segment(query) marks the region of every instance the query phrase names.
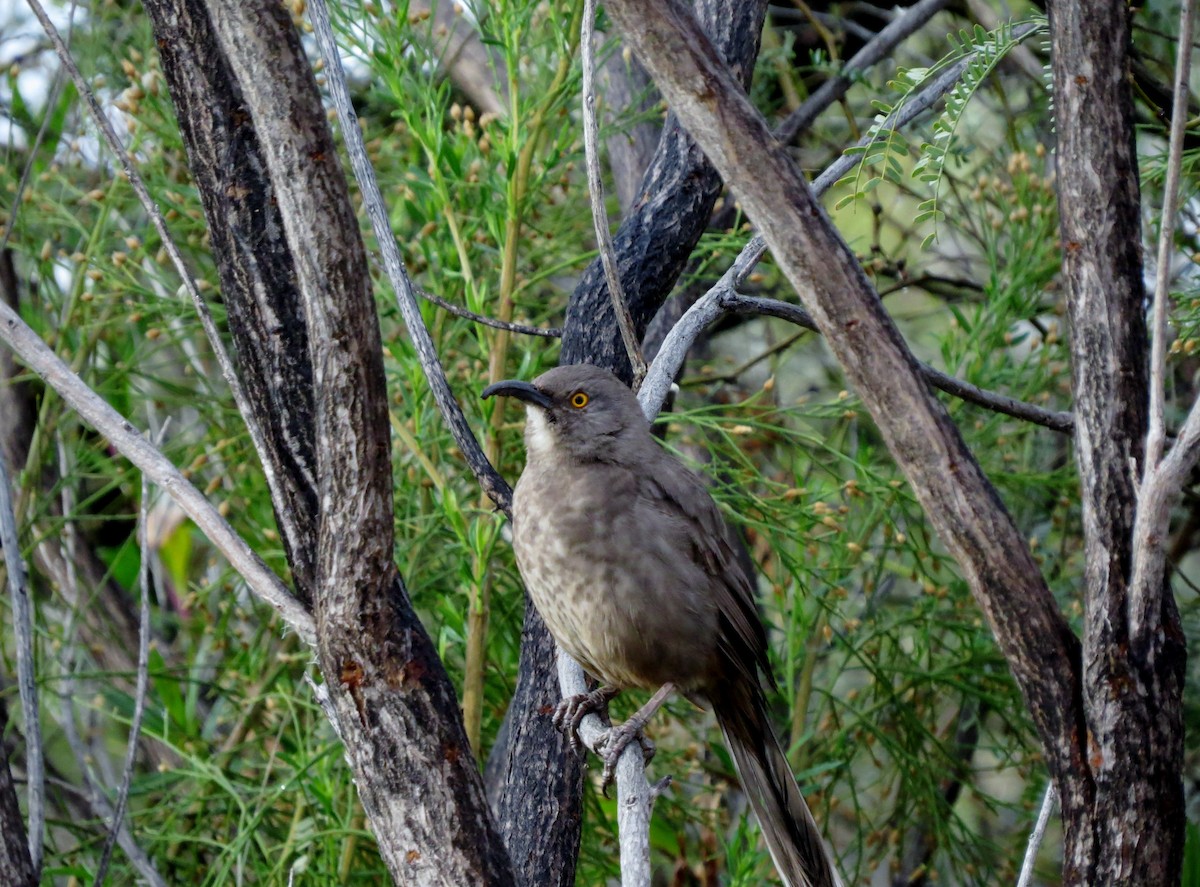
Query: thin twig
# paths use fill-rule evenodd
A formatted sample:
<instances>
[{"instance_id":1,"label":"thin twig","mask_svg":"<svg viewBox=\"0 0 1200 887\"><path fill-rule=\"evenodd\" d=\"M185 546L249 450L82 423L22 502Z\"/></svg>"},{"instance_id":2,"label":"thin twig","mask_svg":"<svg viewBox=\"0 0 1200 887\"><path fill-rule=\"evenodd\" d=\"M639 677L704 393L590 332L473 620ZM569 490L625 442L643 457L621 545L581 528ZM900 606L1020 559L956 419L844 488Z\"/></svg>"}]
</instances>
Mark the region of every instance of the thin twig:
<instances>
[{"instance_id":1,"label":"thin twig","mask_svg":"<svg viewBox=\"0 0 1200 887\"><path fill-rule=\"evenodd\" d=\"M456 316L471 320L483 325L515 333L550 339L561 338L562 332L561 328L542 328L510 321L506 321L480 314L452 303L442 297L420 288L415 288L417 292L422 298Z\"/></svg>"},{"instance_id":2,"label":"thin twig","mask_svg":"<svg viewBox=\"0 0 1200 887\"><path fill-rule=\"evenodd\" d=\"M1156 284L1153 303L1152 340L1149 421L1143 477L1144 483L1160 461L1165 443L1165 420L1164 415L1166 347L1171 258L1174 247L1175 222L1179 203L1179 182L1189 94L1188 88L1190 76L1194 1L1186 0L1181 5L1180 38L1177 54L1169 146L1157 254Z\"/></svg>"},{"instance_id":3,"label":"thin twig","mask_svg":"<svg viewBox=\"0 0 1200 887\"><path fill-rule=\"evenodd\" d=\"M1057 796L1053 781L1050 781L1047 785L1039 815L1033 831L1030 837L1018 881L1016 887L1029 887L1032 877L1037 855L1046 831Z\"/></svg>"},{"instance_id":4,"label":"thin twig","mask_svg":"<svg viewBox=\"0 0 1200 887\"><path fill-rule=\"evenodd\" d=\"M160 451L142 437L132 425L81 380L6 303L0 300L0 338L86 421L107 438L119 452L144 472L176 502L243 578L252 594L273 607L290 627L308 644L315 642L315 631L311 615L209 502Z\"/></svg>"},{"instance_id":5,"label":"thin twig","mask_svg":"<svg viewBox=\"0 0 1200 887\"><path fill-rule=\"evenodd\" d=\"M779 300L741 295L734 288L740 266L736 264L716 284L683 315L664 340L643 388L648 394L644 403L657 414L665 397L671 381L678 372L691 346L702 331L727 314L765 315L783 319L814 332L819 332L814 321L801 306ZM918 361L919 371L933 387L981 407L1028 421L1061 433L1071 433L1075 421L1071 413L1051 411L998 393L986 390Z\"/></svg>"},{"instance_id":6,"label":"thin twig","mask_svg":"<svg viewBox=\"0 0 1200 887\"><path fill-rule=\"evenodd\" d=\"M84 788L80 793L97 819L115 821L115 812L93 777L88 762L91 755L81 739L75 716L73 701L75 697L74 663L69 663L62 681L62 731L75 758L84 783ZM117 830L117 841L139 875L152 887L167 887L167 882L158 871L149 856L133 839L127 827L121 824ZM73 628L68 634L73 634Z\"/></svg>"},{"instance_id":7,"label":"thin twig","mask_svg":"<svg viewBox=\"0 0 1200 887\"><path fill-rule=\"evenodd\" d=\"M854 81L854 75L865 70L892 53L897 45L925 24L938 12L948 5L949 0L920 0L880 31L842 67L841 71L827 80L799 107L789 115L775 131L776 138L785 143L791 142L800 132L805 131L822 111L845 94Z\"/></svg>"},{"instance_id":8,"label":"thin twig","mask_svg":"<svg viewBox=\"0 0 1200 887\"><path fill-rule=\"evenodd\" d=\"M0 240L0 254L6 249L16 225L18 215L23 204L22 199L37 158L37 154L54 113L65 79L65 70L61 65L54 78L51 90L45 105L45 111L42 122L28 153L28 158L12 200L12 207L8 223ZM67 44L69 44L73 30L74 15L77 5L77 0L72 0L68 13Z\"/></svg>"},{"instance_id":9,"label":"thin twig","mask_svg":"<svg viewBox=\"0 0 1200 887\"><path fill-rule=\"evenodd\" d=\"M1026 420L1061 433L1068 434L1073 430L1074 420L1071 413L1050 411L1001 394L985 390L943 372L923 362L917 362L921 373L932 386L966 401L990 410ZM720 306L728 312L771 316L783 319L813 331L817 331L815 323L803 308L794 304L766 298L745 296L735 292L724 292L719 295Z\"/></svg>"},{"instance_id":10,"label":"thin twig","mask_svg":"<svg viewBox=\"0 0 1200 887\"><path fill-rule=\"evenodd\" d=\"M93 887L100 887L104 881L113 848L122 826L132 780L148 687L148 672L150 625L150 566L151 552L148 536L150 486L144 474L141 481L141 498L139 511L138 534L140 561L138 581L140 597L138 659L133 718L130 726L122 776L111 824L93 882ZM155 445L161 446L162 433Z\"/></svg>"},{"instance_id":11,"label":"thin twig","mask_svg":"<svg viewBox=\"0 0 1200 887\"><path fill-rule=\"evenodd\" d=\"M584 0L581 42L583 103L582 107L586 169L589 189L589 201L603 269L615 316L633 371L633 391L638 391L646 375L647 366L640 347L624 290L620 280L605 204L600 166L594 89L595 69L593 41L596 12L595 0Z\"/></svg>"},{"instance_id":12,"label":"thin twig","mask_svg":"<svg viewBox=\"0 0 1200 887\"><path fill-rule=\"evenodd\" d=\"M399 309L435 399L456 443L484 491L506 515L511 513L511 488L490 462L473 433L450 387L431 336L421 316L413 286L407 275L390 223L385 203L365 148L357 116L352 104L339 51L333 35L326 0L313 0L308 5L315 36L326 66L326 83L338 117L343 139L381 255L384 269L395 292Z\"/></svg>"},{"instance_id":13,"label":"thin twig","mask_svg":"<svg viewBox=\"0 0 1200 887\"><path fill-rule=\"evenodd\" d=\"M26 0L38 19L80 95L84 98L90 114L110 150L117 159L160 238L163 248L171 260L197 313L216 360L252 441L274 502L285 501L264 436L246 397L208 307L170 232L164 217L149 192L138 170L97 100L93 91L75 63L65 43L38 0ZM293 550L303 544L288 509L276 509L275 514L281 530L290 541Z\"/></svg>"},{"instance_id":14,"label":"thin twig","mask_svg":"<svg viewBox=\"0 0 1200 887\"><path fill-rule=\"evenodd\" d=\"M16 643L18 684L23 717L26 749L27 791L29 817L28 838L31 862L36 881L41 875L45 821L44 790L44 764L39 704L34 674L34 647L32 607L28 587L26 566L21 554L8 472L4 456L0 452L0 546L7 569L8 583L13 609L13 629ZM0 299L0 307L7 309L7 305Z\"/></svg>"}]
</instances>

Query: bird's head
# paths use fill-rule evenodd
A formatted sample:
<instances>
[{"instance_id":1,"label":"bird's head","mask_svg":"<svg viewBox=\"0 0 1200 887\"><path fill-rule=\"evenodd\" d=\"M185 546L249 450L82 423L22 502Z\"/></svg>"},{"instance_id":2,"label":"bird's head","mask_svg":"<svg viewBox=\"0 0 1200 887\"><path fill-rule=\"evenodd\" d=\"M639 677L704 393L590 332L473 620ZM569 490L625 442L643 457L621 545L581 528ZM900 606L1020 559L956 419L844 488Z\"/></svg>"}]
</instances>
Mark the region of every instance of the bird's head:
<instances>
[{"instance_id":1,"label":"bird's head","mask_svg":"<svg viewBox=\"0 0 1200 887\"><path fill-rule=\"evenodd\" d=\"M489 386L481 393L484 398L501 395L517 398L526 405L526 448L530 460L554 454L583 461L621 462L631 458L639 458L643 444L650 442L649 425L633 392L608 370L588 365L569 365L552 369L530 382L507 380Z\"/></svg>"}]
</instances>

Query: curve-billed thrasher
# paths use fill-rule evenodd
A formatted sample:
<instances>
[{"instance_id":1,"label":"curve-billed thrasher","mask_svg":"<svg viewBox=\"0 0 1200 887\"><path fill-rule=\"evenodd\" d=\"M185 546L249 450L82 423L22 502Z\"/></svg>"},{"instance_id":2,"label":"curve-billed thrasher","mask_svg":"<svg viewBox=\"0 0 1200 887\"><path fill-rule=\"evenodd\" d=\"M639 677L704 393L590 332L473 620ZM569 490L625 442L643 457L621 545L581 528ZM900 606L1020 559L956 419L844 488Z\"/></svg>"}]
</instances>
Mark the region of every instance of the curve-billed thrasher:
<instances>
[{"instance_id":1,"label":"curve-billed thrasher","mask_svg":"<svg viewBox=\"0 0 1200 887\"><path fill-rule=\"evenodd\" d=\"M525 403L527 465L517 485L513 502L513 538L518 566L534 603L558 645L605 685L597 693L566 701L560 713L576 727L586 705L610 699L618 690L633 687L660 691L603 750L608 765L674 686L692 701L711 704L779 872L791 887L831 887L840 883L824 852L821 837L767 718L763 681L771 681L764 631L756 610L752 584L739 564L723 517L699 477L657 444L634 394L609 371L584 365L554 368L531 383L507 380L487 387L482 396L508 395Z\"/></svg>"}]
</instances>

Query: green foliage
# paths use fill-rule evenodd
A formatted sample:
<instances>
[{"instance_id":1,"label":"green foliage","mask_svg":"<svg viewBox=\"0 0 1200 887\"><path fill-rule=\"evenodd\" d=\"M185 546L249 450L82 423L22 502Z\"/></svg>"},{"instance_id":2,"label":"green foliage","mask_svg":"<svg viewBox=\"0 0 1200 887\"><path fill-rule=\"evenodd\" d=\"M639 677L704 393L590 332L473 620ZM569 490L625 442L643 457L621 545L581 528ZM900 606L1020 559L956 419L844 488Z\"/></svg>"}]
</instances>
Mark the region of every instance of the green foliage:
<instances>
[{"instance_id":1,"label":"green foliage","mask_svg":"<svg viewBox=\"0 0 1200 887\"><path fill-rule=\"evenodd\" d=\"M891 104L876 98L871 102L876 114L865 136L866 144L847 147L845 154L863 158L853 173L844 177L837 184L850 186L853 190L837 203L838 208L863 199L884 181L900 186L910 177L926 185L933 195L919 203L913 225L933 222L933 229L922 244L927 247L937 234L937 224L946 218L939 199L947 163L952 156L965 163L967 149L955 142L955 134L964 120L970 101L1004 58L1027 38L1043 32L1046 26L1045 16L1037 16L1031 22L1034 26L1015 36L1016 23L1006 22L991 32L980 26L947 35L954 48L930 67L900 68L888 85L900 98ZM915 147L896 129L894 121L901 108L952 66L966 60L955 84L945 97L943 109L930 123L930 139ZM868 168L876 168L877 175L865 176Z\"/></svg>"}]
</instances>

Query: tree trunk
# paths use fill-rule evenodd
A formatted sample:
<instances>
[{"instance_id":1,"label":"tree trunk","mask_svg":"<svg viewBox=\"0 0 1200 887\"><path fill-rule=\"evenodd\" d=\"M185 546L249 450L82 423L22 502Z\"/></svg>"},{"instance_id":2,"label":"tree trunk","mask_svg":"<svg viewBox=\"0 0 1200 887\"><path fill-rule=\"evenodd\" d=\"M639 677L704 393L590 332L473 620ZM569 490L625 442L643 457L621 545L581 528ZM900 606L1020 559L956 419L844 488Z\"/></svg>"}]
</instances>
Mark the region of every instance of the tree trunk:
<instances>
[{"instance_id":1,"label":"tree trunk","mask_svg":"<svg viewBox=\"0 0 1200 887\"><path fill-rule=\"evenodd\" d=\"M273 490L276 512L285 511L297 535L288 541L289 561L301 593L313 603L321 669L355 780L384 859L397 883L444 885L515 883L508 858L484 799L481 780L463 731L454 690L392 564L392 480L380 335L362 241L312 71L287 13L278 3L186 0L148 0L166 75L204 205L248 398L268 441L268 457L282 482Z\"/></svg>"},{"instance_id":2,"label":"tree trunk","mask_svg":"<svg viewBox=\"0 0 1200 887\"><path fill-rule=\"evenodd\" d=\"M1128 605L1136 498L1134 470L1140 474L1146 432L1149 383L1138 178L1129 77L1129 9L1121 0L1086 3L1057 2L1050 5L1058 147L1057 169L1064 280L1071 331L1077 450L1086 546L1084 664L1084 711L1088 744L1087 767L1059 777L1065 832L1064 880L1076 884L1176 884L1179 879L1183 848L1182 737L1181 689L1186 653L1175 601L1168 587L1161 593L1161 631L1149 638L1131 638Z\"/></svg>"}]
</instances>

